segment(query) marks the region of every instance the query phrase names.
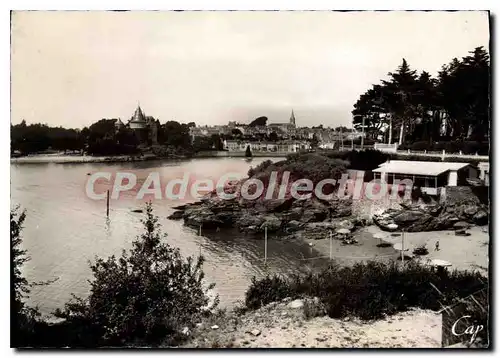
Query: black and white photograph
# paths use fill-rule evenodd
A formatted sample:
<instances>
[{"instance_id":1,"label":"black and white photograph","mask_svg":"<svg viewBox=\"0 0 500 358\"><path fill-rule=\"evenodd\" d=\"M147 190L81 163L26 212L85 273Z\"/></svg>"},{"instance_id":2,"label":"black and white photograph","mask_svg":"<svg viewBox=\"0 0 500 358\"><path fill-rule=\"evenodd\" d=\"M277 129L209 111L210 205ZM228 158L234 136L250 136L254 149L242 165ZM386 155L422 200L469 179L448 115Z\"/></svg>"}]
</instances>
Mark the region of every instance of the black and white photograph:
<instances>
[{"instance_id":1,"label":"black and white photograph","mask_svg":"<svg viewBox=\"0 0 500 358\"><path fill-rule=\"evenodd\" d=\"M10 10L10 174L10 299L10 348L22 349L176 348L180 350L213 349L345 349L410 348L486 350L492 348L491 226L492 90L492 13L488 11L325 11L214 11Z\"/></svg>"}]
</instances>

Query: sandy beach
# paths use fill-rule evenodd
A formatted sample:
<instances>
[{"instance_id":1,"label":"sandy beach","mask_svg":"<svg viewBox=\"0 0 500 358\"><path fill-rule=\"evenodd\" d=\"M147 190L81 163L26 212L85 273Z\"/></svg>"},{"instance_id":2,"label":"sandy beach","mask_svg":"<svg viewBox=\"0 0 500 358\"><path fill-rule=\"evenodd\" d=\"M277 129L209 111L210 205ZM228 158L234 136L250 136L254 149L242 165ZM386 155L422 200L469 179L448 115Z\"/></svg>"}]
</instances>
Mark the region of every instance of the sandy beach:
<instances>
[{"instance_id":1,"label":"sandy beach","mask_svg":"<svg viewBox=\"0 0 500 358\"><path fill-rule=\"evenodd\" d=\"M429 253L419 259L424 262L428 259L438 259L450 262L452 269L467 270L478 270L485 275L488 275L489 258L489 238L488 227L472 227L469 231L471 236L456 236L454 231L437 231L404 233L405 248L409 248L406 255L418 257L412 254L413 250L419 246L426 245ZM338 240L333 240L332 256L339 264L351 264L362 261L373 260L396 260L401 253L391 246L385 247L377 247L381 240L373 238L373 234L379 234L384 237L383 241L390 244L401 243L401 236L393 236L389 233L383 231L374 224L357 231L354 236L359 243L352 245L342 245ZM325 256L329 256L330 248L329 239L312 240L315 249ZM439 240L439 250L435 250L435 244Z\"/></svg>"}]
</instances>

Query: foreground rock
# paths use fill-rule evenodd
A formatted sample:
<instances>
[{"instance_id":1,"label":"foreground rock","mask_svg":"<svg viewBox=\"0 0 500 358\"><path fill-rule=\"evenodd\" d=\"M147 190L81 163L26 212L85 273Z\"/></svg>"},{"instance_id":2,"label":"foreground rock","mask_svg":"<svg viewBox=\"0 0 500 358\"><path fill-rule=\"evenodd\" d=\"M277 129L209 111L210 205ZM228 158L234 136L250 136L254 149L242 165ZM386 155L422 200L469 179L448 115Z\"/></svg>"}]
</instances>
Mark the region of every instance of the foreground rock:
<instances>
[{"instance_id":1,"label":"foreground rock","mask_svg":"<svg viewBox=\"0 0 500 358\"><path fill-rule=\"evenodd\" d=\"M353 317L346 319L333 319L326 316L319 300L312 298L306 298L301 300L291 301L285 300L278 302L272 303L255 311L248 312L242 315L230 314L220 317L216 321L194 330L190 341L182 348L379 348L441 348L441 331L442 321L441 316L432 311L414 310L398 314L376 321L362 321ZM216 324L221 328L217 330L209 329L211 324ZM292 302L301 302L292 306Z\"/></svg>"}]
</instances>

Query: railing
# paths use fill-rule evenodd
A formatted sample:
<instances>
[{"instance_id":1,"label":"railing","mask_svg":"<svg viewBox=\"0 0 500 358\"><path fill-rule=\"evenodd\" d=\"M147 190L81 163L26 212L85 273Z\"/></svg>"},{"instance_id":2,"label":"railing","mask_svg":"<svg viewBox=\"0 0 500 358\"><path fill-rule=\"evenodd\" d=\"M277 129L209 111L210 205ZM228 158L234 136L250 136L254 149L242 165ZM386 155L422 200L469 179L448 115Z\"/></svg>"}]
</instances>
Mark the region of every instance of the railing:
<instances>
[{"instance_id":1,"label":"railing","mask_svg":"<svg viewBox=\"0 0 500 358\"><path fill-rule=\"evenodd\" d=\"M439 151L418 151L407 149L409 150L397 150L397 144L389 144L377 143L373 145L353 145L345 145L338 149L342 151L358 150L369 149L373 149L383 151L396 153L402 155L419 155L433 157L440 157L442 160L446 157L459 157L468 158L472 159L479 160L489 161L489 155L469 154L463 154L462 151L456 152L446 152L445 150Z\"/></svg>"}]
</instances>

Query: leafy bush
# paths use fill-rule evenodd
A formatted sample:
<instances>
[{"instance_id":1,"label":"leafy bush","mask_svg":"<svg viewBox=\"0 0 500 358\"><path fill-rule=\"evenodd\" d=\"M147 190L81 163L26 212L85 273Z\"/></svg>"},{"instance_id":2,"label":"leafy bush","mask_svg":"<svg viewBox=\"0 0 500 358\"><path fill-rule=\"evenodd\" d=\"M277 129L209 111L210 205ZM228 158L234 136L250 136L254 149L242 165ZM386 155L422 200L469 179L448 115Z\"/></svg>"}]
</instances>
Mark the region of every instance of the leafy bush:
<instances>
[{"instance_id":1,"label":"leafy bush","mask_svg":"<svg viewBox=\"0 0 500 358\"><path fill-rule=\"evenodd\" d=\"M285 279L278 276L269 277L269 276L257 281L255 277L252 278L252 282L245 295L245 306L251 309L256 309L270 302L280 301L285 298L293 296L293 292Z\"/></svg>"},{"instance_id":2,"label":"leafy bush","mask_svg":"<svg viewBox=\"0 0 500 358\"><path fill-rule=\"evenodd\" d=\"M417 151L432 150L432 144L431 144L427 141L419 141L421 142L416 142L412 143L410 149L413 150Z\"/></svg>"},{"instance_id":3,"label":"leafy bush","mask_svg":"<svg viewBox=\"0 0 500 358\"><path fill-rule=\"evenodd\" d=\"M332 159L327 156L314 153L297 153L287 156L286 160L279 161L274 163L267 161L260 164L257 168L249 170L248 175L261 180L265 187L268 185L270 178L272 172L276 172L277 176L276 181L280 182L283 174L288 171L290 175L288 182L290 184L299 179L309 179L315 184L326 178L339 180L342 174L346 172L346 168L347 162L337 159ZM331 193L335 189L332 184L326 184L323 188L323 193L327 195ZM264 197L266 191L264 190L262 197Z\"/></svg>"},{"instance_id":4,"label":"leafy bush","mask_svg":"<svg viewBox=\"0 0 500 358\"><path fill-rule=\"evenodd\" d=\"M76 332L79 328L79 336L74 338L76 346L110 346L174 344L183 338L180 332L184 326L192 326L198 318L210 311L218 304L218 297L211 306L206 291L214 287L211 284L206 290L203 286L204 275L202 270L203 258L199 257L196 262L190 257L183 259L178 249L171 247L164 241L165 237L159 231L157 222L158 218L153 215L151 204L147 204L145 221L143 221L145 232L137 238L128 254L124 251L119 259L114 256L105 259L99 258L90 266L94 276L88 299L75 298L66 305L64 311L58 311L56 315L66 319Z\"/></svg>"},{"instance_id":5,"label":"leafy bush","mask_svg":"<svg viewBox=\"0 0 500 358\"><path fill-rule=\"evenodd\" d=\"M266 160L262 162L254 168L252 167L250 168L247 174L249 178L253 177L254 175L265 171L268 167L272 165L274 163L270 160Z\"/></svg>"},{"instance_id":6,"label":"leafy bush","mask_svg":"<svg viewBox=\"0 0 500 358\"><path fill-rule=\"evenodd\" d=\"M381 164L385 162L390 158L390 154L376 150L370 149L366 149L362 151L332 151L327 153L326 156L330 158L340 159L348 162L347 168L350 169L360 170L364 170L368 171L377 168Z\"/></svg>"},{"instance_id":7,"label":"leafy bush","mask_svg":"<svg viewBox=\"0 0 500 358\"><path fill-rule=\"evenodd\" d=\"M474 141L464 141L461 147L463 154L475 154L477 153L483 155L488 155L489 149L489 143L480 142Z\"/></svg>"},{"instance_id":8,"label":"leafy bush","mask_svg":"<svg viewBox=\"0 0 500 358\"><path fill-rule=\"evenodd\" d=\"M251 285L246 294L246 303L249 308L256 308L285 297L298 297L302 296L319 297L325 308L328 315L333 318L340 318L350 315L357 316L363 319L373 319L380 318L387 314L393 314L414 307L437 310L441 308L440 301L444 304L450 304L477 291L487 285L488 280L478 273L465 271L439 272L435 271L430 267L411 262L402 268L396 263L367 262L355 264L351 267L332 266L318 273L312 273L305 275L297 275L287 278L276 276L267 277L261 280L253 280ZM443 297L431 286L433 285L441 291Z\"/></svg>"},{"instance_id":9,"label":"leafy bush","mask_svg":"<svg viewBox=\"0 0 500 358\"><path fill-rule=\"evenodd\" d=\"M445 151L451 153L457 153L461 150L461 146L459 142L454 141L450 141L445 144Z\"/></svg>"},{"instance_id":10,"label":"leafy bush","mask_svg":"<svg viewBox=\"0 0 500 358\"><path fill-rule=\"evenodd\" d=\"M11 346L17 347L33 346L34 338L40 315L37 309L31 308L26 305L25 300L30 292L30 286L28 282L21 272L22 267L29 259L26 251L21 248L22 242L22 238L21 234L26 215L24 211L20 213L18 212L19 208L14 208L10 213L11 252L12 258L11 285L12 290L11 295L11 309L12 315L11 326Z\"/></svg>"}]
</instances>

